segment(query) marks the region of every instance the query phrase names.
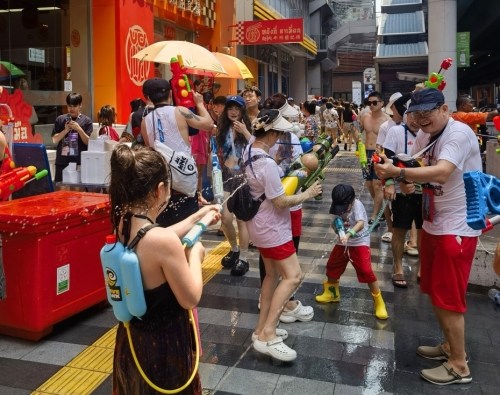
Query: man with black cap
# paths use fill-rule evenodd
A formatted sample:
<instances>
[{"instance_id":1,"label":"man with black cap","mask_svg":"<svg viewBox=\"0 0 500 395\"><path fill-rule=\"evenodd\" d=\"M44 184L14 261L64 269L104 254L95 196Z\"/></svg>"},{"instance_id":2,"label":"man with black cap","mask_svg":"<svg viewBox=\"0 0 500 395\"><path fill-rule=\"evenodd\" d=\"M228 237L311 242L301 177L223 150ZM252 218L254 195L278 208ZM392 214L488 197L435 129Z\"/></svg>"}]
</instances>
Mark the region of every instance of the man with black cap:
<instances>
[{"instance_id":1,"label":"man with black cap","mask_svg":"<svg viewBox=\"0 0 500 395\"><path fill-rule=\"evenodd\" d=\"M421 232L421 276L420 285L422 292L429 294L438 321L444 336L444 343L436 346L419 346L416 354L428 359L446 361L438 368L421 370L421 375L424 379L438 385L444 385L456 383L468 383L473 381L466 360L464 314L466 310L466 291L471 268L480 231L473 230L467 225L466 200L463 176L466 171L481 171L482 166L479 148L474 132L466 125L450 118L449 110L442 92L436 89L426 88L414 92L407 112L412 113L415 121L420 128L411 154L422 156L424 166L413 168L401 168L394 166L383 154L384 164L374 164L378 176L383 179L394 178L399 182L411 182L423 184L423 228Z\"/></svg>"},{"instance_id":2,"label":"man with black cap","mask_svg":"<svg viewBox=\"0 0 500 395\"><path fill-rule=\"evenodd\" d=\"M338 240L329 257L326 267L327 280L323 284L324 289L322 294L316 295L315 300L320 303L340 302L339 280L349 262L354 266L359 283L367 283L371 292L374 303L375 317L383 320L387 319L388 315L378 282L371 265L370 236L368 229L368 218L363 203L355 197L355 192L352 186L347 184L337 184L332 191L332 202L329 213L336 216L332 222L332 227L338 236Z\"/></svg>"},{"instance_id":3,"label":"man with black cap","mask_svg":"<svg viewBox=\"0 0 500 395\"><path fill-rule=\"evenodd\" d=\"M142 120L141 132L146 146L155 147L155 142L166 145L175 152L181 152L191 157L191 148L188 128L211 130L213 122L204 104L202 95L195 92L193 96L196 106L197 114L182 106L171 106L171 88L168 81L160 78L154 78L146 81L143 88L154 105L154 109ZM161 226L170 226L189 216L198 210L198 196L188 196L176 190L173 183L171 199L167 208L156 220Z\"/></svg>"}]
</instances>

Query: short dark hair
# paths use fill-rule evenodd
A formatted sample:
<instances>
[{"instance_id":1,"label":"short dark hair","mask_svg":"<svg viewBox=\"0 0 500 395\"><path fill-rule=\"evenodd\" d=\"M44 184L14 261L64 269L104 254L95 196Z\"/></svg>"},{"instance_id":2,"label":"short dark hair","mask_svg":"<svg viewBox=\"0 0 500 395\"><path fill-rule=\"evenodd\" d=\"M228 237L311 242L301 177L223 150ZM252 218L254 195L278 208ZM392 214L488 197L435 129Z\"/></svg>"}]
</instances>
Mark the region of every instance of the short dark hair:
<instances>
[{"instance_id":1,"label":"short dark hair","mask_svg":"<svg viewBox=\"0 0 500 395\"><path fill-rule=\"evenodd\" d=\"M227 101L227 97L223 95L219 95L221 96L217 96L213 99L212 104L214 104L219 105L217 104L225 105L226 101Z\"/></svg>"},{"instance_id":2,"label":"short dark hair","mask_svg":"<svg viewBox=\"0 0 500 395\"><path fill-rule=\"evenodd\" d=\"M243 95L248 92L254 92L258 98L262 96L262 94L260 90L257 86L246 86L244 90L241 92L241 96L245 96Z\"/></svg>"},{"instance_id":3,"label":"short dark hair","mask_svg":"<svg viewBox=\"0 0 500 395\"><path fill-rule=\"evenodd\" d=\"M383 100L383 99L380 92L376 91L372 91L368 96L368 98L373 97L375 97L381 100L382 102Z\"/></svg>"},{"instance_id":4,"label":"short dark hair","mask_svg":"<svg viewBox=\"0 0 500 395\"><path fill-rule=\"evenodd\" d=\"M82 96L80 93L72 92L74 93L69 93L66 98L66 102L69 107L69 105L73 106L80 105L82 104Z\"/></svg>"},{"instance_id":5,"label":"short dark hair","mask_svg":"<svg viewBox=\"0 0 500 395\"><path fill-rule=\"evenodd\" d=\"M466 94L461 94L463 95L459 95L456 101L456 104L457 110L463 106L463 105L473 101L473 99L470 95Z\"/></svg>"}]
</instances>

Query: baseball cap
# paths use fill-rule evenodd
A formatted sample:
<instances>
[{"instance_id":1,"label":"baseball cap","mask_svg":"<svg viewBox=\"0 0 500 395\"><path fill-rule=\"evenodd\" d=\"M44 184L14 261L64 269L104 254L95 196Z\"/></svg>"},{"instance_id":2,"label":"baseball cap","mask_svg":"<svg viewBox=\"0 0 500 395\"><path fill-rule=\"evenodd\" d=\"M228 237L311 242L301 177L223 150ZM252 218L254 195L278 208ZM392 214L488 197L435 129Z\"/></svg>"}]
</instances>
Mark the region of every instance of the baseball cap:
<instances>
[{"instance_id":1,"label":"baseball cap","mask_svg":"<svg viewBox=\"0 0 500 395\"><path fill-rule=\"evenodd\" d=\"M355 197L355 192L352 186L345 184L338 184L333 188L332 193L332 202L329 213L335 215L341 215L347 211L348 207L353 201Z\"/></svg>"},{"instance_id":2,"label":"baseball cap","mask_svg":"<svg viewBox=\"0 0 500 395\"><path fill-rule=\"evenodd\" d=\"M148 98L153 101L162 97L165 96L170 89L170 85L168 81L164 79L160 78L153 78L145 81L142 88L144 96L150 97Z\"/></svg>"},{"instance_id":3,"label":"baseball cap","mask_svg":"<svg viewBox=\"0 0 500 395\"><path fill-rule=\"evenodd\" d=\"M228 96L226 102L226 106L230 105L231 103L236 104L241 107L245 106L245 103L244 99L240 96L235 95L231 96Z\"/></svg>"},{"instance_id":4,"label":"baseball cap","mask_svg":"<svg viewBox=\"0 0 500 395\"><path fill-rule=\"evenodd\" d=\"M294 101L294 98L292 97L288 97L287 100L290 101Z\"/></svg>"},{"instance_id":5,"label":"baseball cap","mask_svg":"<svg viewBox=\"0 0 500 395\"><path fill-rule=\"evenodd\" d=\"M386 104L385 110L386 114L391 115L393 115L393 112L391 108L395 101L401 97L404 96L399 92L395 92L397 93L392 94L387 105Z\"/></svg>"},{"instance_id":6,"label":"baseball cap","mask_svg":"<svg viewBox=\"0 0 500 395\"><path fill-rule=\"evenodd\" d=\"M412 93L411 97L411 101L409 106L407 112L424 111L428 111L433 109L440 105L444 104L445 100L444 96L442 92L436 89L432 88L426 88L424 89L418 90Z\"/></svg>"},{"instance_id":7,"label":"baseball cap","mask_svg":"<svg viewBox=\"0 0 500 395\"><path fill-rule=\"evenodd\" d=\"M286 131L291 130L293 126L290 122L283 118L279 110L275 109L264 109L259 112L258 116L252 123L252 128L255 132L255 130L264 129L266 132L270 130L281 131Z\"/></svg>"}]
</instances>

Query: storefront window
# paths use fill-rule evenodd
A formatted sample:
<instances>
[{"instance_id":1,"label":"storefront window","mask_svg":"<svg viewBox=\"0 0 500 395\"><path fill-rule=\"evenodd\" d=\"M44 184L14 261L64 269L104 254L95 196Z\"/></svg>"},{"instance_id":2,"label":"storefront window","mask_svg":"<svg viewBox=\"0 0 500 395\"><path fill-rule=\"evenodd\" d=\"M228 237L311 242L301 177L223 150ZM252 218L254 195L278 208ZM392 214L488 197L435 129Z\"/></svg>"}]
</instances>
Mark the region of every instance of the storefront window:
<instances>
[{"instance_id":1,"label":"storefront window","mask_svg":"<svg viewBox=\"0 0 500 395\"><path fill-rule=\"evenodd\" d=\"M66 112L65 97L70 91L79 91L84 98L84 112L90 115L92 105L90 96L89 35L89 0L45 0L41 1L21 0L9 0L0 2L0 86L12 93L19 89L23 90L23 99L35 109L30 121L31 125L51 125L57 116Z\"/></svg>"}]
</instances>

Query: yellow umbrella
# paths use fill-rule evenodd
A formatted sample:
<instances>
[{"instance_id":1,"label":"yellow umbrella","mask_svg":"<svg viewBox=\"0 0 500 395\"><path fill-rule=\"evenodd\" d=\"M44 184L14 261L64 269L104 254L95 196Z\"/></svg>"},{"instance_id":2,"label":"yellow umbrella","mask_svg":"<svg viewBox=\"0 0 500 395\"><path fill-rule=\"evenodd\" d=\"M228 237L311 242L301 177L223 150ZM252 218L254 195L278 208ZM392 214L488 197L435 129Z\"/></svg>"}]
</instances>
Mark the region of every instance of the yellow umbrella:
<instances>
[{"instance_id":1,"label":"yellow umbrella","mask_svg":"<svg viewBox=\"0 0 500 395\"><path fill-rule=\"evenodd\" d=\"M220 75L226 75L226 71L220 62L212 52L201 46L187 41L163 41L157 42L143 49L135 54L133 58L143 61L147 61L166 64L170 64L172 58L181 55L187 73L204 74L211 76L215 74Z\"/></svg>"},{"instance_id":2,"label":"yellow umbrella","mask_svg":"<svg viewBox=\"0 0 500 395\"><path fill-rule=\"evenodd\" d=\"M253 79L253 75L245 64L239 59L235 57L225 54L217 52L213 52L213 53L223 66L226 71L227 75L216 75L216 77L223 78L251 79Z\"/></svg>"}]
</instances>

